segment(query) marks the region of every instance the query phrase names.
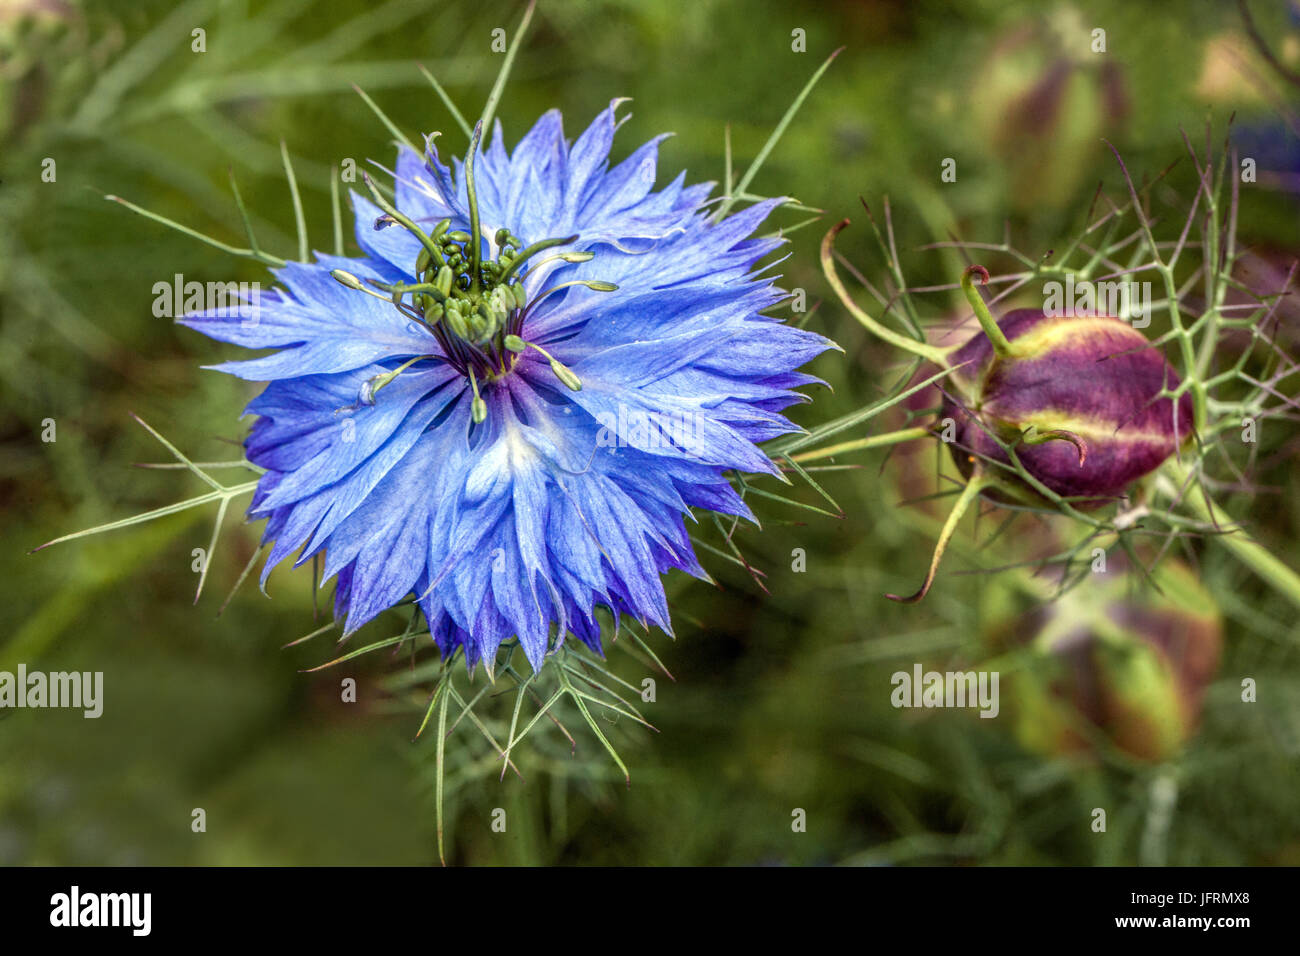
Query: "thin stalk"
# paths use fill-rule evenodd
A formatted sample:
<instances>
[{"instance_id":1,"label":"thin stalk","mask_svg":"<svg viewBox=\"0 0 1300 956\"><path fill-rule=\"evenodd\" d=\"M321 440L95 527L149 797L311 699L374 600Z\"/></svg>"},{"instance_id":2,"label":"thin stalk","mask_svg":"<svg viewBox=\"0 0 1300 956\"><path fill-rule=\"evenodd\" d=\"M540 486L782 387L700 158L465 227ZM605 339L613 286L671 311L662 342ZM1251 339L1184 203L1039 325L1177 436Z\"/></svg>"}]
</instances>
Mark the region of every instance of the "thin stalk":
<instances>
[{"instance_id":1,"label":"thin stalk","mask_svg":"<svg viewBox=\"0 0 1300 956\"><path fill-rule=\"evenodd\" d=\"M911 595L905 596L886 594L887 598L902 603L917 603L925 597L935 577L944 553L964 514L982 491L991 483L976 467L944 524L934 550L931 562L924 580L919 589Z\"/></svg>"},{"instance_id":2,"label":"thin stalk","mask_svg":"<svg viewBox=\"0 0 1300 956\"><path fill-rule=\"evenodd\" d=\"M813 461L851 452L892 445L927 437L931 434L929 428L918 426L839 443L792 456L792 461L801 462Z\"/></svg>"},{"instance_id":3,"label":"thin stalk","mask_svg":"<svg viewBox=\"0 0 1300 956\"><path fill-rule=\"evenodd\" d=\"M851 221L846 218L831 228L823 239L820 256L823 270L828 282L846 309L864 326L879 338L888 343L942 367L948 368L947 353L953 349L941 349L897 333L881 324L859 307L849 294L838 274L834 263L833 246L836 237Z\"/></svg>"}]
</instances>

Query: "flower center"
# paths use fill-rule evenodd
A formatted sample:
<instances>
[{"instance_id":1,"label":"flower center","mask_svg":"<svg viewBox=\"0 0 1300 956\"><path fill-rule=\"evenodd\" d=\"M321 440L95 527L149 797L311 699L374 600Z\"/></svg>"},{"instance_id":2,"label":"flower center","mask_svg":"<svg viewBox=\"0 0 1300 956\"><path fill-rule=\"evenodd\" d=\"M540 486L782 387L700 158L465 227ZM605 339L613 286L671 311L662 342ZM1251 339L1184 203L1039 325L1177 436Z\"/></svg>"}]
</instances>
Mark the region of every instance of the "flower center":
<instances>
[{"instance_id":1,"label":"flower center","mask_svg":"<svg viewBox=\"0 0 1300 956\"><path fill-rule=\"evenodd\" d=\"M389 296L395 305L429 327L440 342L447 360L467 376L473 373L478 380L492 380L506 374L514 364L515 353L505 347L506 336L518 336L528 303L519 268L525 260L523 244L506 229L496 231L497 259L484 261L472 251L482 245L472 234L452 229L450 218L438 222L418 256L414 270L417 283L371 284ZM376 228L383 228L397 221L386 215L376 222Z\"/></svg>"},{"instance_id":2,"label":"flower center","mask_svg":"<svg viewBox=\"0 0 1300 956\"><path fill-rule=\"evenodd\" d=\"M574 280L553 285L529 301L523 279L534 269L551 261L582 263L595 257L589 252L563 252L532 261L539 252L576 241L577 235L547 239L526 246L505 227L494 234L497 258L485 260L474 179L474 158L482 131L476 127L465 166L469 211L469 231L453 230L451 218L442 219L429 234L389 202L365 173L362 177L383 214L373 223L376 231L398 224L418 239L422 247L413 269L418 281L387 284L374 279L363 281L343 270L332 270L331 275L344 286L390 301L403 314L427 327L442 346L441 356L417 356L395 370L377 376L363 384L359 404L374 404L375 393L412 365L425 358L440 359L454 366L469 380L473 393L473 421L483 422L487 410L479 389L509 374L521 353L530 347L540 353L563 384L575 391L582 389L578 377L538 344L525 341L521 335L525 318L541 299L569 286L582 285L597 291L616 291L616 284L595 280Z\"/></svg>"}]
</instances>

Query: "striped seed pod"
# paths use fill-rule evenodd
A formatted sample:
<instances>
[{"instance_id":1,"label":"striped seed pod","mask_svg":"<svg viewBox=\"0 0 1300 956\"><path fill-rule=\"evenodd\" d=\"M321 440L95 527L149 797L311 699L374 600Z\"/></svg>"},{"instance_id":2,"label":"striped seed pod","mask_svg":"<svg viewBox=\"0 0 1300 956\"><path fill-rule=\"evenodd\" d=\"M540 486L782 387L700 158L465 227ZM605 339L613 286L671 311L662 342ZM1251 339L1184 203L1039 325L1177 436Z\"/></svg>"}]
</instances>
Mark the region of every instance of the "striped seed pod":
<instances>
[{"instance_id":1,"label":"striped seed pod","mask_svg":"<svg viewBox=\"0 0 1300 956\"><path fill-rule=\"evenodd\" d=\"M975 264L963 274L961 284L982 329L952 353L939 353L952 374L940 409L939 430L967 481L943 527L922 586L910 595L886 595L907 604L923 599L931 585L944 552L964 512L980 495L996 501L1047 502L1043 489L1082 509L1099 507L1123 493L1131 483L1155 470L1192 435L1195 419L1192 399L1186 392L1173 399L1182 380L1142 334L1121 319L1104 315L1054 316L1041 309L1014 310L996 322L974 286L974 276L988 282L988 271Z\"/></svg>"},{"instance_id":2,"label":"striped seed pod","mask_svg":"<svg viewBox=\"0 0 1300 956\"><path fill-rule=\"evenodd\" d=\"M1139 331L1121 319L1103 315L1051 316L1036 308L1009 311L997 325L1009 349L980 332L953 354L955 388L946 392L939 420L954 422L950 445L957 465L968 478L979 460L993 465L982 470L992 477L992 489L1022 500L1038 498L1031 484L999 465L1010 464L1006 446L1012 446L1025 471L1056 495L1079 499L1076 508L1097 507L1122 494L1130 484L1154 470L1193 434L1193 404L1186 392L1175 401L1169 396L1181 382L1177 373Z\"/></svg>"}]
</instances>

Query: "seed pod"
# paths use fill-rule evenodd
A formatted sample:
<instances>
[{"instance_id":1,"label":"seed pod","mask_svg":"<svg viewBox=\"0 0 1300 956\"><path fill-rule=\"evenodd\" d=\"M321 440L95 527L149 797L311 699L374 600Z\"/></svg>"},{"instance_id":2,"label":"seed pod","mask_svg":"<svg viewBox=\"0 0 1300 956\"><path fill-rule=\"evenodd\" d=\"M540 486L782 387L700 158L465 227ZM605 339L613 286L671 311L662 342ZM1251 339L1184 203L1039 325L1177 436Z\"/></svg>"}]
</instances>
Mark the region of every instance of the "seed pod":
<instances>
[{"instance_id":1,"label":"seed pod","mask_svg":"<svg viewBox=\"0 0 1300 956\"><path fill-rule=\"evenodd\" d=\"M912 595L886 594L891 599L911 604L925 598L945 550L964 513L981 494L996 501L1045 502L1042 488L1055 495L1074 499L1075 509L1099 507L1156 468L1193 434L1194 414L1191 396L1167 397L1180 385L1180 378L1142 334L1120 319L1102 315L1059 317L1034 309L1012 311L996 322L974 286L975 275L988 282L988 271L974 264L964 272L960 283L978 318L982 330L952 353L938 352L939 360L952 370L939 415L940 435L949 443L957 465L967 480L940 533L925 580ZM1010 466L1012 451L1028 479ZM824 262L834 233L823 242Z\"/></svg>"},{"instance_id":2,"label":"seed pod","mask_svg":"<svg viewBox=\"0 0 1300 956\"><path fill-rule=\"evenodd\" d=\"M979 458L1008 464L1009 457L999 441L1012 445L1027 472L1059 496L1085 498L1076 507L1096 507L1123 493L1130 484L1155 469L1192 435L1193 413L1190 395L1183 393L1177 404L1160 393L1177 388L1180 377L1142 334L1125 321L1109 316L1055 317L1033 308L1008 312L998 324L1012 351L998 356L989 337L979 332L952 355L955 388L947 390L939 421L951 418L956 426L951 447L957 465L968 477ZM1002 468L985 469L998 473L998 489L1017 498L1035 497L1030 486Z\"/></svg>"},{"instance_id":3,"label":"seed pod","mask_svg":"<svg viewBox=\"0 0 1300 956\"><path fill-rule=\"evenodd\" d=\"M1154 571L1154 585L1133 594L1130 579L1121 573L1095 574L1051 604L995 629L991 639L1000 653L1015 646L1032 647L1029 658L1006 681L1007 711L1018 740L1029 750L1052 755L1093 751L1100 739L1141 760L1160 761L1176 753L1195 731L1205 691L1219 666L1223 627L1219 612L1190 569L1176 561L1166 560Z\"/></svg>"},{"instance_id":4,"label":"seed pod","mask_svg":"<svg viewBox=\"0 0 1300 956\"><path fill-rule=\"evenodd\" d=\"M1116 57L1097 55L1089 46L1061 38L1075 36L1074 28L1056 29L1044 19L1003 31L986 56L972 64L974 73L966 87L972 139L988 150L1001 173L996 179L1011 207L1025 212L1057 207L1077 196L1101 153L1103 138L1115 139L1126 128L1131 112L1128 82Z\"/></svg>"}]
</instances>

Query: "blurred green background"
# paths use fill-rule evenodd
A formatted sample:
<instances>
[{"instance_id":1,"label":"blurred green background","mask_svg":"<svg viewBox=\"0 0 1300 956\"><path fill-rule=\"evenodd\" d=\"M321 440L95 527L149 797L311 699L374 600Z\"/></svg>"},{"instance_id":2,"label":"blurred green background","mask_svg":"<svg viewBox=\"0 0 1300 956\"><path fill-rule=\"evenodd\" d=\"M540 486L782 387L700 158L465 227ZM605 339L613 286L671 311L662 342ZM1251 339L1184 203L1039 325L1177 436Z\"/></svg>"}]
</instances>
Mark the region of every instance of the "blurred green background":
<instances>
[{"instance_id":1,"label":"blurred green background","mask_svg":"<svg viewBox=\"0 0 1300 956\"><path fill-rule=\"evenodd\" d=\"M2 669L104 670L104 717L55 710L0 713L0 862L11 864L291 864L436 862L431 739L411 743L422 714L390 680L405 665L382 652L318 674L300 673L334 656L320 640L280 649L315 628L310 572L277 569L266 598L247 586L218 620L214 613L253 551L259 530L232 514L197 608L191 549L206 546L212 514L206 509L27 556L41 541L197 494L193 477L131 467L167 456L129 416L137 413L198 461L238 457L239 413L257 387L199 369L235 352L152 315L155 281L270 281L262 267L189 240L101 198L110 192L240 246L245 240L226 176L233 169L264 247L292 258L295 224L278 152L282 139L295 163L314 249L330 246L329 169L346 159L390 161L391 139L350 86L357 82L409 135L443 129L445 150L466 145L415 64L428 65L467 115L478 114L500 64L490 34L517 25L520 3L305 0L0 1L0 500L4 508ZM676 681L661 677L647 713L659 733L619 733L631 788L582 731L573 759L557 734L536 758L517 753L528 780L469 773L448 797L448 859L456 863L1300 863L1300 632L1293 609L1209 543L1186 553L1223 616L1222 660L1206 692L1199 730L1161 761L1029 751L1006 720L978 720L971 711L902 712L890 706L890 674L918 662L941 670L987 657L986 633L1019 606L1005 576L946 573L922 606L895 606L881 595L914 588L928 559L936 522L929 510L899 504L935 490L931 450L912 458L865 454L819 477L847 514L831 519L769 502L737 541L771 593L726 561L706 561L721 586L672 581L678 638L652 641ZM1221 140L1227 116L1266 176L1242 197L1240 236L1264 268L1284 268L1300 249L1296 90L1253 46L1236 5L1208 0L1175 4L734 0L542 0L498 114L512 144L547 107L562 107L571 137L614 97L633 97L615 157L666 129L659 178L723 179L725 127L742 170L820 61L845 46L752 186L826 210L821 221L793 232L782 284L821 302L807 324L844 345L811 368L831 385L793 415L808 426L878 397L895 363L828 296L816 259L823 230L846 214L857 219L839 249L877 283L885 278L856 198L890 199L901 261L914 284L953 282L952 256L919 247L957 235L1043 254L1081 228L1098 183L1119 184L1103 135L1115 143L1136 175L1153 176L1182 155L1168 186L1192 194L1180 127L1199 143L1208 120ZM1268 434L1255 482L1274 491L1234 502L1279 556L1300 567L1300 494L1284 424ZM1275 59L1300 71L1300 16L1292 4L1248 5ZM984 567L968 534L948 572ZM638 686L649 670L615 653L614 668ZM357 678L359 703L342 703L339 679ZM1258 703L1239 702L1243 676L1259 681ZM1093 807L1108 808L1108 833L1091 832ZM207 832L191 832L192 809L206 810ZM940 182L943 159L956 159L957 181ZM1096 27L1106 29L1106 53L1089 49ZM507 810L506 832L490 829L493 809ZM193 29L205 29L206 53L191 50ZM806 833L791 829L795 809L807 811ZM807 570L791 570L793 549L805 550ZM934 296L934 318L959 304ZM57 441L41 441L45 420L56 422ZM774 227L806 218L780 211Z\"/></svg>"}]
</instances>

